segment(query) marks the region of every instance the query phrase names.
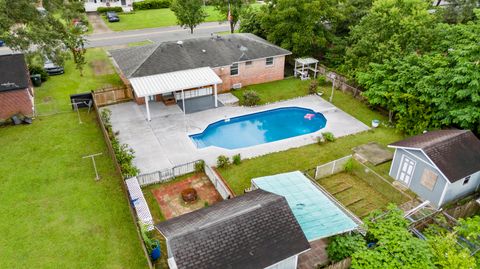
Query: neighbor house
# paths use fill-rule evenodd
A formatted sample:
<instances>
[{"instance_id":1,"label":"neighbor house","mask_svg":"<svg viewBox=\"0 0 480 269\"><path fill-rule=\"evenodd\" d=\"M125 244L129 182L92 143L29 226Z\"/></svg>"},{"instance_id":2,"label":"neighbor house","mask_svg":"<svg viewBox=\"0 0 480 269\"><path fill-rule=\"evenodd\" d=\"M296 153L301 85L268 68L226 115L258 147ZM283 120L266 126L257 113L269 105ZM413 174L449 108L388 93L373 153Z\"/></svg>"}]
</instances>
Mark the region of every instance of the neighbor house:
<instances>
[{"instance_id":1,"label":"neighbor house","mask_svg":"<svg viewBox=\"0 0 480 269\"><path fill-rule=\"evenodd\" d=\"M211 107L218 107L217 94L248 85L284 79L285 56L290 55L291 52L270 43L252 34L233 34L223 36L213 35L209 37L195 38L173 42L165 42L158 44L114 50L111 53L115 65L120 72L122 78L126 84L131 85L138 104L146 104L148 117L148 101L164 102L166 104L184 103L185 99L204 96L210 96Z\"/></svg>"},{"instance_id":2,"label":"neighbor house","mask_svg":"<svg viewBox=\"0 0 480 269\"><path fill-rule=\"evenodd\" d=\"M96 11L98 7L122 7L123 11L127 12L132 10L133 9L132 4L133 6L133 2L139 2L144 0L84 0L84 5L86 13L87 12L91 12Z\"/></svg>"},{"instance_id":3,"label":"neighbor house","mask_svg":"<svg viewBox=\"0 0 480 269\"><path fill-rule=\"evenodd\" d=\"M239 269L250 268L293 269L297 268L298 255L310 249L310 245L284 197L261 190L256 190L241 196L223 201L210 206L157 224L156 228L166 239L169 268L174 269L179 268L211 269L222 268Z\"/></svg>"},{"instance_id":4,"label":"neighbor house","mask_svg":"<svg viewBox=\"0 0 480 269\"><path fill-rule=\"evenodd\" d=\"M29 72L23 54L11 54L9 55L4 55L0 56L0 122L3 122L11 118L12 116L17 115L28 117L33 117L34 113L34 90L30 78Z\"/></svg>"},{"instance_id":5,"label":"neighbor house","mask_svg":"<svg viewBox=\"0 0 480 269\"><path fill-rule=\"evenodd\" d=\"M423 133L389 145L389 147L396 148L389 175L406 186L418 195L424 200L428 200L435 206L439 208L447 203L468 195L479 190L480 180L480 141L471 131L465 130L441 130Z\"/></svg>"}]
</instances>

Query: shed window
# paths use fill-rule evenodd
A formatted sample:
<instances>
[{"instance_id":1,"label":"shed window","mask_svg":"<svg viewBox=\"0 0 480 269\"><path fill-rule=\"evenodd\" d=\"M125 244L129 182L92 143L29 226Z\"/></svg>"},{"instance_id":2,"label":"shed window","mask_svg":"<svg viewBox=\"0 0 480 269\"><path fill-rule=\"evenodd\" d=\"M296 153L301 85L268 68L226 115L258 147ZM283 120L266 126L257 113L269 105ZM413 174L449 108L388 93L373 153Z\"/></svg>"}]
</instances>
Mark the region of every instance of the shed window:
<instances>
[{"instance_id":1,"label":"shed window","mask_svg":"<svg viewBox=\"0 0 480 269\"><path fill-rule=\"evenodd\" d=\"M469 176L465 178L463 184L464 185L468 184L469 180L470 180L470 176Z\"/></svg>"},{"instance_id":2,"label":"shed window","mask_svg":"<svg viewBox=\"0 0 480 269\"><path fill-rule=\"evenodd\" d=\"M273 65L274 61L274 58L273 57L270 57L266 58L266 65L269 66Z\"/></svg>"},{"instance_id":3,"label":"shed window","mask_svg":"<svg viewBox=\"0 0 480 269\"><path fill-rule=\"evenodd\" d=\"M248 66L252 65L252 61L247 61L246 60L245 65Z\"/></svg>"},{"instance_id":4,"label":"shed window","mask_svg":"<svg viewBox=\"0 0 480 269\"><path fill-rule=\"evenodd\" d=\"M421 184L425 187L431 191L433 190L436 183L437 182L438 174L429 169L424 169L423 174L421 180Z\"/></svg>"},{"instance_id":5,"label":"shed window","mask_svg":"<svg viewBox=\"0 0 480 269\"><path fill-rule=\"evenodd\" d=\"M234 76L239 74L239 68L238 63L233 63L235 64L232 64L230 68L230 72L231 76Z\"/></svg>"}]
</instances>

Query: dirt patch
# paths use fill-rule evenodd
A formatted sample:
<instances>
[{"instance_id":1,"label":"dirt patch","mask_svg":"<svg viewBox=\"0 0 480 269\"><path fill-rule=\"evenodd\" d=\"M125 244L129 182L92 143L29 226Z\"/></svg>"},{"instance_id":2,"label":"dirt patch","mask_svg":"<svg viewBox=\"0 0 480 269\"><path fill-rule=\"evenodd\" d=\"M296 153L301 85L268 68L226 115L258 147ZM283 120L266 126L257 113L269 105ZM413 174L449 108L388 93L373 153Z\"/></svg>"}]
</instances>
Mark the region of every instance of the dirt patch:
<instances>
[{"instance_id":1,"label":"dirt patch","mask_svg":"<svg viewBox=\"0 0 480 269\"><path fill-rule=\"evenodd\" d=\"M108 62L107 60L95 60L90 63L90 64L94 72L94 75L99 76L111 74L114 74L114 71L112 67Z\"/></svg>"},{"instance_id":2,"label":"dirt patch","mask_svg":"<svg viewBox=\"0 0 480 269\"><path fill-rule=\"evenodd\" d=\"M52 101L53 100L51 96L47 96L42 99L43 103L48 103Z\"/></svg>"},{"instance_id":3,"label":"dirt patch","mask_svg":"<svg viewBox=\"0 0 480 269\"><path fill-rule=\"evenodd\" d=\"M168 219L185 214L216 203L222 200L220 195L210 181L203 173L199 175L195 175L179 182L163 185L158 188L151 190L165 218ZM181 191L187 188L193 188L197 191L198 199L194 202L187 203L182 200Z\"/></svg>"}]
</instances>

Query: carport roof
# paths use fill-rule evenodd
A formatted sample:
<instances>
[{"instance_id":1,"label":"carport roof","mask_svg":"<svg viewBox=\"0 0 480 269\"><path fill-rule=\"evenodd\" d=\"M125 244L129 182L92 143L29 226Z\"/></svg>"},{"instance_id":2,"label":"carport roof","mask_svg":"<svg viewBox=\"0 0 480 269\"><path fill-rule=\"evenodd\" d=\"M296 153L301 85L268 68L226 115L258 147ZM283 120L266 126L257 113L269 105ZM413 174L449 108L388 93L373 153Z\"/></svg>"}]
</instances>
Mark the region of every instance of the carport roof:
<instances>
[{"instance_id":1,"label":"carport roof","mask_svg":"<svg viewBox=\"0 0 480 269\"><path fill-rule=\"evenodd\" d=\"M173 72L154 75L142 77L130 78L130 82L135 92L137 97L143 97L160 94L183 90L184 89L190 89L222 83L222 81L212 69L208 67L203 67L201 68L191 69Z\"/></svg>"}]
</instances>

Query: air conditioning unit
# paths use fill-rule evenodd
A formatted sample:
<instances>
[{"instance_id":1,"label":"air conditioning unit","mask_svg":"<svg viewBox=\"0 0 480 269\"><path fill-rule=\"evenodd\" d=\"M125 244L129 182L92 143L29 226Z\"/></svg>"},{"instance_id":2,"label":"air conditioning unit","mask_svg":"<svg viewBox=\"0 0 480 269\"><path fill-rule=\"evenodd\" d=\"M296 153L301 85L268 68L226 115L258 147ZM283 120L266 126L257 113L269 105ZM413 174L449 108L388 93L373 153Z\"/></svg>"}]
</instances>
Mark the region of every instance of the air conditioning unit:
<instances>
[{"instance_id":1,"label":"air conditioning unit","mask_svg":"<svg viewBox=\"0 0 480 269\"><path fill-rule=\"evenodd\" d=\"M242 83L236 83L232 85L232 88L235 89L241 89L242 87Z\"/></svg>"}]
</instances>

